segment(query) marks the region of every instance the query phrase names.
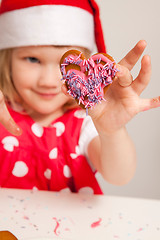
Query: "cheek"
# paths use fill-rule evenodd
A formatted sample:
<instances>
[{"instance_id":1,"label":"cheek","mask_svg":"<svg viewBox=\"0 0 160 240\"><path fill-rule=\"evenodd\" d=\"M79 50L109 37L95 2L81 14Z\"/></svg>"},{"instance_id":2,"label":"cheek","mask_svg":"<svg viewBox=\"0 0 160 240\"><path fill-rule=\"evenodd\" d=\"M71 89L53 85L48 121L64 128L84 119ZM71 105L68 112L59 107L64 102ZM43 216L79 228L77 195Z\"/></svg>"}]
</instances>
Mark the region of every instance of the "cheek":
<instances>
[{"instance_id":1,"label":"cheek","mask_svg":"<svg viewBox=\"0 0 160 240\"><path fill-rule=\"evenodd\" d=\"M18 67L17 65L17 67L13 65L14 66L12 70L12 79L13 83L17 90L22 88L23 87L28 87L32 85L34 83L33 80L34 75L33 75L32 71L24 69L24 68L20 66Z\"/></svg>"},{"instance_id":2,"label":"cheek","mask_svg":"<svg viewBox=\"0 0 160 240\"><path fill-rule=\"evenodd\" d=\"M23 89L27 87L28 83L27 79L26 79L24 74L22 75L18 73L17 75L17 73L13 73L12 76L12 80L15 87L18 92L23 91Z\"/></svg>"}]
</instances>

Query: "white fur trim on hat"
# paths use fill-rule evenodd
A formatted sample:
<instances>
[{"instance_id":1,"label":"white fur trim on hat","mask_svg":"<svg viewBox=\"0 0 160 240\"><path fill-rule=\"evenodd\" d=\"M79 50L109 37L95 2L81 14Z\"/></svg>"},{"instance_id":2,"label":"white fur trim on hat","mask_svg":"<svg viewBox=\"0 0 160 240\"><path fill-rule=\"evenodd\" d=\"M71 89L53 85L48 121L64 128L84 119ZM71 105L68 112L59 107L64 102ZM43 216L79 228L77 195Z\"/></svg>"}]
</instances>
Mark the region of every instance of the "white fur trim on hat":
<instances>
[{"instance_id":1,"label":"white fur trim on hat","mask_svg":"<svg viewBox=\"0 0 160 240\"><path fill-rule=\"evenodd\" d=\"M36 6L13 11L5 13L0 16L0 49L25 46L44 45L64 45L79 46L84 47L92 51L94 48L95 43L94 30L94 24L93 15L89 13L89 12L77 7L57 5L45 5L43 6Z\"/></svg>"}]
</instances>

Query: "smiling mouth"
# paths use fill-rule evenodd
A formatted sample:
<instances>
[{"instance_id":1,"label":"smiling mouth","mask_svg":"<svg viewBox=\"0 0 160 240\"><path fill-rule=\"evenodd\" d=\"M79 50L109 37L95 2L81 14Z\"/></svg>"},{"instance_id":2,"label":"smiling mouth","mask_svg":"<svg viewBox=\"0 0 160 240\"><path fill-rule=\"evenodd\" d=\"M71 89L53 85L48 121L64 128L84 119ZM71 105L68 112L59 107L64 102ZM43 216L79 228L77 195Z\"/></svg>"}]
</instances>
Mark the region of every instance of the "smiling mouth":
<instances>
[{"instance_id":1,"label":"smiling mouth","mask_svg":"<svg viewBox=\"0 0 160 240\"><path fill-rule=\"evenodd\" d=\"M60 92L56 93L48 93L40 92L36 92L40 97L45 98L52 98L58 95Z\"/></svg>"}]
</instances>

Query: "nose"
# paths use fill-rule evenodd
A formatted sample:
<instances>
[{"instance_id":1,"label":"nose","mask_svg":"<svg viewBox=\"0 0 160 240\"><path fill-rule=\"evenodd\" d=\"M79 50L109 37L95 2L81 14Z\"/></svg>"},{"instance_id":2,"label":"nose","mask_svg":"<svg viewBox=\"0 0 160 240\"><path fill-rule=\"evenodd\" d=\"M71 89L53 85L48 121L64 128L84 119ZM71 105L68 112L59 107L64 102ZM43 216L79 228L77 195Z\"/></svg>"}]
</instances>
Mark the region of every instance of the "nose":
<instances>
[{"instance_id":1,"label":"nose","mask_svg":"<svg viewBox=\"0 0 160 240\"><path fill-rule=\"evenodd\" d=\"M59 66L50 65L48 66L44 66L41 72L41 75L40 75L38 83L40 87L57 88L61 87L62 84L61 79L61 74L59 68Z\"/></svg>"}]
</instances>

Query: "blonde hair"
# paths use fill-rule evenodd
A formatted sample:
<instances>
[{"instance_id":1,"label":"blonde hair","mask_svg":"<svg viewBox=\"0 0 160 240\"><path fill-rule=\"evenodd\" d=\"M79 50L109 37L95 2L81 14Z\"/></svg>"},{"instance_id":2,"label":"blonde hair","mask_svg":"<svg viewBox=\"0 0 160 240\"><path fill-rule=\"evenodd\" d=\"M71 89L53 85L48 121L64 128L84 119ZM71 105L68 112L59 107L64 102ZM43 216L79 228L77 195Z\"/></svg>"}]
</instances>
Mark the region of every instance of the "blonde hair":
<instances>
[{"instance_id":1,"label":"blonde hair","mask_svg":"<svg viewBox=\"0 0 160 240\"><path fill-rule=\"evenodd\" d=\"M0 88L4 95L5 99L6 100L10 102L14 101L14 99L18 97L16 90L14 87L11 77L11 59L12 49L2 49L4 50L0 50Z\"/></svg>"}]
</instances>

